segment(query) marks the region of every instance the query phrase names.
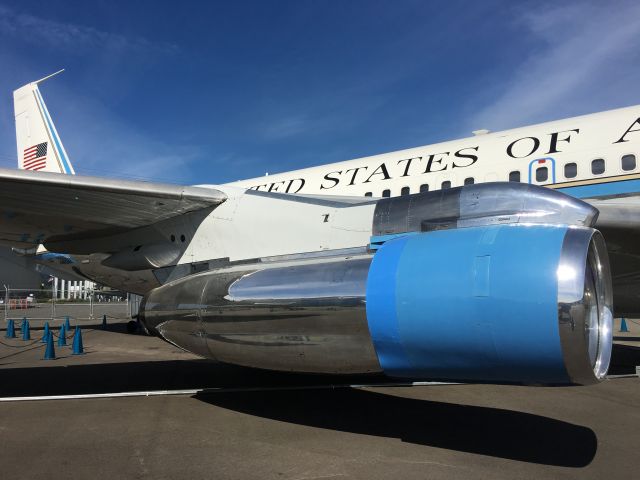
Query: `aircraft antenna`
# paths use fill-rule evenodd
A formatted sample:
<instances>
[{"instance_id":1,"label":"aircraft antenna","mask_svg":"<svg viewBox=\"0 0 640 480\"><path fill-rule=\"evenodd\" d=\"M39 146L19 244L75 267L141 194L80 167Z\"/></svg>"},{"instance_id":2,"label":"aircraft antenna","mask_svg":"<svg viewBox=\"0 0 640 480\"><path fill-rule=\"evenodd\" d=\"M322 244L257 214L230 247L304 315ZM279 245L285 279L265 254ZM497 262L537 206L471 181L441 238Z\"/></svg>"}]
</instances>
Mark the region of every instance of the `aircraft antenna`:
<instances>
[{"instance_id":1,"label":"aircraft antenna","mask_svg":"<svg viewBox=\"0 0 640 480\"><path fill-rule=\"evenodd\" d=\"M43 82L48 79L61 73L65 71L65 69L62 69L58 71L54 73L53 73L31 83L33 83L38 84Z\"/></svg>"},{"instance_id":2,"label":"aircraft antenna","mask_svg":"<svg viewBox=\"0 0 640 480\"><path fill-rule=\"evenodd\" d=\"M476 130L472 132L474 136L486 135L486 134L490 133L490 130L486 129L479 129L481 130Z\"/></svg>"}]
</instances>

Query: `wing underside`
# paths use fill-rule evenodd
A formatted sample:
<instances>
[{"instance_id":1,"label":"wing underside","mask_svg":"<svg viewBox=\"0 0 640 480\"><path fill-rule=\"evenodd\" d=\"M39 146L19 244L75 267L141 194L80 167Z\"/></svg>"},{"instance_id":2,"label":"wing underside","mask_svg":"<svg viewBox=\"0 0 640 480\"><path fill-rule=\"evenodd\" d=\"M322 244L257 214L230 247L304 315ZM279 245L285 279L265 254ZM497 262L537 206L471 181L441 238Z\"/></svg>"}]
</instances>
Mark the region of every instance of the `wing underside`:
<instances>
[{"instance_id":1,"label":"wing underside","mask_svg":"<svg viewBox=\"0 0 640 480\"><path fill-rule=\"evenodd\" d=\"M12 246L29 248L42 243L101 237L145 226L189 212L214 207L225 201L226 195L217 189L130 181L83 176L68 176L52 173L0 169L0 242Z\"/></svg>"}]
</instances>

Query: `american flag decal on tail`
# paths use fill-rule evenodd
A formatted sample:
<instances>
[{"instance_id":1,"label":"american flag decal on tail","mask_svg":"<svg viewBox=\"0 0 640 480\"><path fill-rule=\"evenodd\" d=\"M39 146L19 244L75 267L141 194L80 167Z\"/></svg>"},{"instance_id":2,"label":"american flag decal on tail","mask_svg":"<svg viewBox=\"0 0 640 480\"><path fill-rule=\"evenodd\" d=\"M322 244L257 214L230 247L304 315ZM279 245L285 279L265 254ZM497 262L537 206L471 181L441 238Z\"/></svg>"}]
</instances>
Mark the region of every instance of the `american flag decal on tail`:
<instances>
[{"instance_id":1,"label":"american flag decal on tail","mask_svg":"<svg viewBox=\"0 0 640 480\"><path fill-rule=\"evenodd\" d=\"M47 145L48 142L45 142L32 146L24 150L23 163L24 169L29 170L41 170L46 167Z\"/></svg>"}]
</instances>

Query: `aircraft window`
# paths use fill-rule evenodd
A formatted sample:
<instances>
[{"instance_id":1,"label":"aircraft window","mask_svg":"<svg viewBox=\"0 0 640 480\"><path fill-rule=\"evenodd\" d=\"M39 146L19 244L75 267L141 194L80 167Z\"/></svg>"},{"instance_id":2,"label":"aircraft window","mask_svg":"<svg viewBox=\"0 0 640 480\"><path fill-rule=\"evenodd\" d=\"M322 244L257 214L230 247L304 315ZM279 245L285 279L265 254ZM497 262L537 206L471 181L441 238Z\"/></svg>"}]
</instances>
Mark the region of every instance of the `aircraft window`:
<instances>
[{"instance_id":1,"label":"aircraft window","mask_svg":"<svg viewBox=\"0 0 640 480\"><path fill-rule=\"evenodd\" d=\"M382 193L382 197L388 198L389 196L390 198L390 191L389 189L385 189Z\"/></svg>"},{"instance_id":2,"label":"aircraft window","mask_svg":"<svg viewBox=\"0 0 640 480\"><path fill-rule=\"evenodd\" d=\"M509 182L520 182L520 171L513 171L509 173Z\"/></svg>"},{"instance_id":3,"label":"aircraft window","mask_svg":"<svg viewBox=\"0 0 640 480\"><path fill-rule=\"evenodd\" d=\"M471 185L475 183L474 179L473 177L469 177L464 180L464 185Z\"/></svg>"},{"instance_id":4,"label":"aircraft window","mask_svg":"<svg viewBox=\"0 0 640 480\"><path fill-rule=\"evenodd\" d=\"M577 164L575 163L566 163L564 167L564 174L566 178L573 178L577 176Z\"/></svg>"},{"instance_id":5,"label":"aircraft window","mask_svg":"<svg viewBox=\"0 0 640 480\"><path fill-rule=\"evenodd\" d=\"M411 194L410 193L410 187L403 187L401 190L401 194L402 196Z\"/></svg>"},{"instance_id":6,"label":"aircraft window","mask_svg":"<svg viewBox=\"0 0 640 480\"><path fill-rule=\"evenodd\" d=\"M635 155L630 154L628 155L624 155L621 159L621 165L623 170L625 171L634 170L636 167L636 159Z\"/></svg>"},{"instance_id":7,"label":"aircraft window","mask_svg":"<svg viewBox=\"0 0 640 480\"><path fill-rule=\"evenodd\" d=\"M429 191L429 185L427 184L421 184L419 188L420 193L426 192Z\"/></svg>"},{"instance_id":8,"label":"aircraft window","mask_svg":"<svg viewBox=\"0 0 640 480\"><path fill-rule=\"evenodd\" d=\"M175 242L176 238L175 235L172 234L170 238L171 240L171 242Z\"/></svg>"},{"instance_id":9,"label":"aircraft window","mask_svg":"<svg viewBox=\"0 0 640 480\"><path fill-rule=\"evenodd\" d=\"M366 192L364 196L367 197L372 197L372 192Z\"/></svg>"},{"instance_id":10,"label":"aircraft window","mask_svg":"<svg viewBox=\"0 0 640 480\"><path fill-rule=\"evenodd\" d=\"M536 170L536 181L541 182L547 181L548 179L548 168L546 167L541 167Z\"/></svg>"},{"instance_id":11,"label":"aircraft window","mask_svg":"<svg viewBox=\"0 0 640 480\"><path fill-rule=\"evenodd\" d=\"M598 175L604 173L605 169L605 163L604 159L596 159L591 162L591 168L592 172L594 175Z\"/></svg>"},{"instance_id":12,"label":"aircraft window","mask_svg":"<svg viewBox=\"0 0 640 480\"><path fill-rule=\"evenodd\" d=\"M441 187L443 189L447 189L451 188L451 181L443 181Z\"/></svg>"},{"instance_id":13,"label":"aircraft window","mask_svg":"<svg viewBox=\"0 0 640 480\"><path fill-rule=\"evenodd\" d=\"M184 243L186 239L185 235L181 235L180 238L181 242L183 242Z\"/></svg>"}]
</instances>

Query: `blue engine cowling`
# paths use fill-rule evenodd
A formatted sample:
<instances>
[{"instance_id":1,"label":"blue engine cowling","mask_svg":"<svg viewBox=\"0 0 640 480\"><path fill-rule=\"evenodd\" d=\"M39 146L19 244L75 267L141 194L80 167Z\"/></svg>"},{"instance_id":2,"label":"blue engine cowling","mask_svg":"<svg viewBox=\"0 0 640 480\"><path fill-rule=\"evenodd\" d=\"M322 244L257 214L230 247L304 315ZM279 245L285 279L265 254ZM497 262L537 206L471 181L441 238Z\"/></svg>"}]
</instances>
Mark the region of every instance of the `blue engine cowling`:
<instances>
[{"instance_id":1,"label":"blue engine cowling","mask_svg":"<svg viewBox=\"0 0 640 480\"><path fill-rule=\"evenodd\" d=\"M600 233L592 229L537 225L507 225L447 230L407 235L387 241L375 254L368 275L366 293L367 320L378 360L385 373L394 377L465 380L486 382L567 383L594 384L606 374L611 351L611 283L606 249Z\"/></svg>"}]
</instances>

